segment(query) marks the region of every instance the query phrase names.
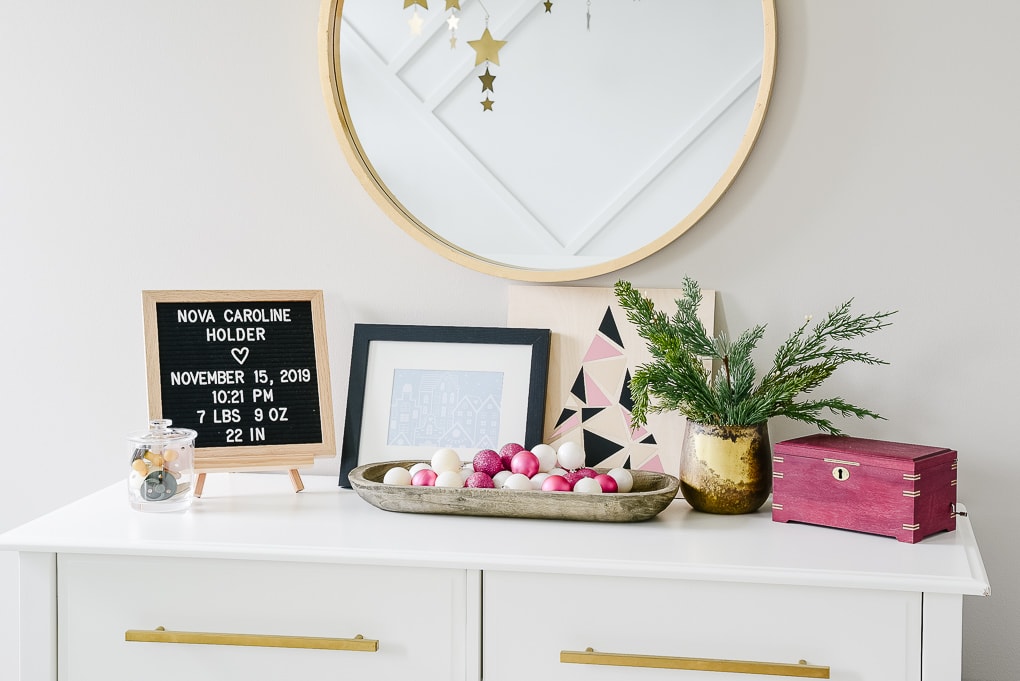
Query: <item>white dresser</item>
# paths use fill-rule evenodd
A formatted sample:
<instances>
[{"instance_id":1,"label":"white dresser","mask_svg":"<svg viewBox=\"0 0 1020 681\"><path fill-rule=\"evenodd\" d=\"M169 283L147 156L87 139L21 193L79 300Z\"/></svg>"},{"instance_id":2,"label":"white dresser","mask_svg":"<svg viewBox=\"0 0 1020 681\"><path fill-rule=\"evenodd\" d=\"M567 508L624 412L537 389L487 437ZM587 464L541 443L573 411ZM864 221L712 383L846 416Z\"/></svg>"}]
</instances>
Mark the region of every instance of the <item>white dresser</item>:
<instances>
[{"instance_id":1,"label":"white dresser","mask_svg":"<svg viewBox=\"0 0 1020 681\"><path fill-rule=\"evenodd\" d=\"M944 681L960 679L963 596L988 594L989 586L968 517L960 517L957 532L938 535L912 545L881 537L803 525L773 523L768 510L736 518L698 514L680 500L655 519L634 525L398 514L377 510L329 478L306 477L306 491L294 494L286 477L261 474L210 475L203 498L184 514L149 514L130 510L123 483L112 486L0 536L0 548L21 552L22 681L117 681L329 679L687 681L798 677L864 681Z\"/></svg>"}]
</instances>

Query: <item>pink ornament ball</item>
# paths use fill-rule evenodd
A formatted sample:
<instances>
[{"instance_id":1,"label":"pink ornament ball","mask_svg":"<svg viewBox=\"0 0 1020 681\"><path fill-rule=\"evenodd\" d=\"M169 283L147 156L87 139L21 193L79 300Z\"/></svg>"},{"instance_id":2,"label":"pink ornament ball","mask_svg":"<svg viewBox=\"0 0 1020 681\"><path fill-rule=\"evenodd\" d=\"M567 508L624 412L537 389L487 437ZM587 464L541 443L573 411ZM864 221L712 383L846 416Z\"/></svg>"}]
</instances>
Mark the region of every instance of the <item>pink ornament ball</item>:
<instances>
[{"instance_id":1,"label":"pink ornament ball","mask_svg":"<svg viewBox=\"0 0 1020 681\"><path fill-rule=\"evenodd\" d=\"M586 468L581 468L576 471L583 477L590 478L594 478L599 474L594 469L585 467Z\"/></svg>"},{"instance_id":2,"label":"pink ornament ball","mask_svg":"<svg viewBox=\"0 0 1020 681\"><path fill-rule=\"evenodd\" d=\"M484 472L480 471L477 471L466 478L465 487L470 488L478 488L491 489L495 487L491 476Z\"/></svg>"},{"instance_id":3,"label":"pink ornament ball","mask_svg":"<svg viewBox=\"0 0 1020 681\"><path fill-rule=\"evenodd\" d=\"M570 489L573 489L578 480L586 478L586 476L581 473L580 470L571 470L573 471L568 471L561 476L570 485Z\"/></svg>"},{"instance_id":4,"label":"pink ornament ball","mask_svg":"<svg viewBox=\"0 0 1020 681\"><path fill-rule=\"evenodd\" d=\"M423 469L414 474L411 483L414 486L434 486L438 475L436 472L430 469Z\"/></svg>"},{"instance_id":5,"label":"pink ornament ball","mask_svg":"<svg viewBox=\"0 0 1020 681\"><path fill-rule=\"evenodd\" d=\"M481 472L487 474L490 478L505 469L504 468L500 454L490 449L486 449L478 452L473 459L473 464L475 472Z\"/></svg>"},{"instance_id":6,"label":"pink ornament ball","mask_svg":"<svg viewBox=\"0 0 1020 681\"><path fill-rule=\"evenodd\" d=\"M513 456L520 451L525 450L523 446L517 443L507 443L501 448L500 453L504 470L510 470L510 464Z\"/></svg>"},{"instance_id":7,"label":"pink ornament ball","mask_svg":"<svg viewBox=\"0 0 1020 681\"><path fill-rule=\"evenodd\" d=\"M555 475L551 475L546 478L542 486L542 491L557 492L567 492L571 491L572 486L563 476Z\"/></svg>"},{"instance_id":8,"label":"pink ornament ball","mask_svg":"<svg viewBox=\"0 0 1020 681\"><path fill-rule=\"evenodd\" d=\"M540 464L538 457L528 450L523 450L518 452L512 457L510 467L511 472L523 474L529 479L539 472Z\"/></svg>"},{"instance_id":9,"label":"pink ornament ball","mask_svg":"<svg viewBox=\"0 0 1020 681\"><path fill-rule=\"evenodd\" d=\"M604 493L616 493L618 490L618 486L617 482L613 477L606 474L600 474L595 476L594 480L599 483Z\"/></svg>"}]
</instances>

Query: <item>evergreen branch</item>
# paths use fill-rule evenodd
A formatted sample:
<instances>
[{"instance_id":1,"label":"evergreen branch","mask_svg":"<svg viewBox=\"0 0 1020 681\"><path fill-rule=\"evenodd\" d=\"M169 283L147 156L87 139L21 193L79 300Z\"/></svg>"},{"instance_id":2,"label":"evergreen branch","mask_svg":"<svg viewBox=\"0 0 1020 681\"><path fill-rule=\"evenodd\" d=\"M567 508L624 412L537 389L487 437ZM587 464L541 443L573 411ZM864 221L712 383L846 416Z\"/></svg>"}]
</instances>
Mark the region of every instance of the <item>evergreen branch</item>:
<instances>
[{"instance_id":1,"label":"evergreen branch","mask_svg":"<svg viewBox=\"0 0 1020 681\"><path fill-rule=\"evenodd\" d=\"M809 329L809 318L778 347L770 370L756 385L756 371L751 355L766 331L764 324L746 330L733 342L724 332L710 338L697 313L703 297L697 282L685 276L682 287L683 297L676 300L677 310L671 317L656 309L651 300L639 294L629 282L618 281L614 291L629 320L646 341L654 361L637 368L630 383L634 404L632 422L635 427L646 424L648 413L678 411L696 422L717 425L755 425L778 415L811 424L828 433L840 434L839 428L821 414L825 411L844 417L881 418L878 414L836 398L796 402L796 396L814 391L842 365L852 363L871 365L887 363L868 353L844 347L838 343L867 335L890 325L891 312L852 316L851 299L841 304ZM714 371L707 370L703 363L708 358L717 365Z\"/></svg>"}]
</instances>

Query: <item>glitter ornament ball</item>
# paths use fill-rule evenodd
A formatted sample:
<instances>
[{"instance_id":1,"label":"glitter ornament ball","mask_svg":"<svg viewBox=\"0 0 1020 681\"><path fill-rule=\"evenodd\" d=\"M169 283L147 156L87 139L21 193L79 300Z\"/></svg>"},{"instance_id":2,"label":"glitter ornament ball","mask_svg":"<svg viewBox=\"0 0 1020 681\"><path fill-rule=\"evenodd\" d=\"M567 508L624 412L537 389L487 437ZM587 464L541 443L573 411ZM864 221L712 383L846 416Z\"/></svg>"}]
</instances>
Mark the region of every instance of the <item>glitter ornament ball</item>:
<instances>
[{"instance_id":1,"label":"glitter ornament ball","mask_svg":"<svg viewBox=\"0 0 1020 681\"><path fill-rule=\"evenodd\" d=\"M464 486L470 488L491 489L495 487L492 477L485 473L480 471L478 471L468 476Z\"/></svg>"},{"instance_id":2,"label":"glitter ornament ball","mask_svg":"<svg viewBox=\"0 0 1020 681\"><path fill-rule=\"evenodd\" d=\"M474 471L479 472L486 473L490 478L504 469L501 457L498 453L490 449L480 451L474 456L473 461Z\"/></svg>"},{"instance_id":3,"label":"glitter ornament ball","mask_svg":"<svg viewBox=\"0 0 1020 681\"><path fill-rule=\"evenodd\" d=\"M503 463L503 467L505 470L509 470L511 461L514 454L524 449L524 447L517 443L507 443L500 449L500 455Z\"/></svg>"}]
</instances>

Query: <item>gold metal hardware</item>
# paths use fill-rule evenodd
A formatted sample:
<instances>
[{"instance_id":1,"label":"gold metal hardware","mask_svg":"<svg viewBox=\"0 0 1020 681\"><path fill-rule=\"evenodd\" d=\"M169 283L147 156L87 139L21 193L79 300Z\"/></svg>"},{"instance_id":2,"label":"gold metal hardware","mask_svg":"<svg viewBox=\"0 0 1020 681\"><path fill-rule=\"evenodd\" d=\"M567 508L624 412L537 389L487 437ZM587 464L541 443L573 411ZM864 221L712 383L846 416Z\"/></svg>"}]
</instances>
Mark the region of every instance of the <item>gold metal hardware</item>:
<instances>
[{"instance_id":1,"label":"gold metal hardware","mask_svg":"<svg viewBox=\"0 0 1020 681\"><path fill-rule=\"evenodd\" d=\"M360 633L351 639L250 634L167 631L161 626L153 630L126 630L125 641L138 642L221 645L313 649L371 652L378 652L378 640L365 639Z\"/></svg>"},{"instance_id":2,"label":"gold metal hardware","mask_svg":"<svg viewBox=\"0 0 1020 681\"><path fill-rule=\"evenodd\" d=\"M673 657L595 652L590 646L584 651L560 651L560 663L567 663L686 670L724 672L826 679L830 678L830 668L825 666L808 665L804 659L795 664L700 658Z\"/></svg>"},{"instance_id":3,"label":"gold metal hardware","mask_svg":"<svg viewBox=\"0 0 1020 681\"><path fill-rule=\"evenodd\" d=\"M836 464L852 466L860 466L859 462L848 461L836 459L828 458L824 458L823 461L827 463L831 463Z\"/></svg>"}]
</instances>

